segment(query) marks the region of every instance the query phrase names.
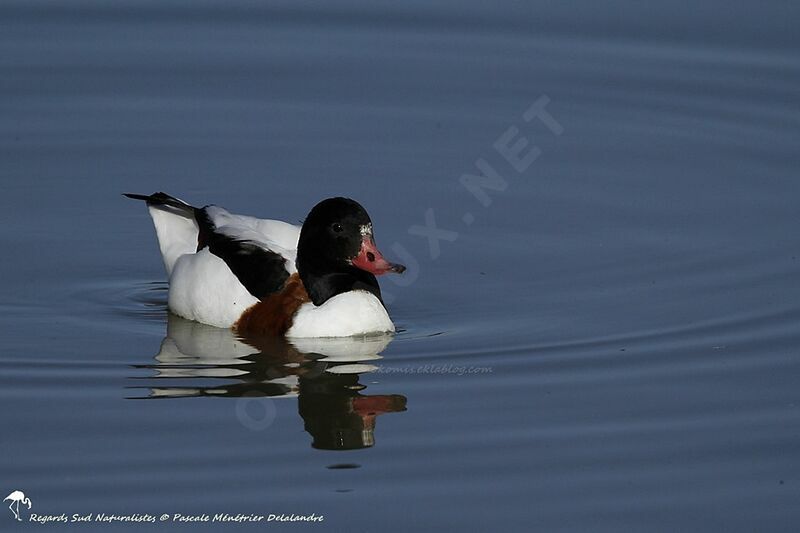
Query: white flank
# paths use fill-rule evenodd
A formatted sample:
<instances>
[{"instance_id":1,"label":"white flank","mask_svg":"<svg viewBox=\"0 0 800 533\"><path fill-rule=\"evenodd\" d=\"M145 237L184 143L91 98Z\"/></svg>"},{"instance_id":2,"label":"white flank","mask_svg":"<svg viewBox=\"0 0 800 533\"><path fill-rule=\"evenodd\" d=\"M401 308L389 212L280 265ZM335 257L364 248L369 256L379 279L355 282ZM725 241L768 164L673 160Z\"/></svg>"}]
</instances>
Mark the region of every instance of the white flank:
<instances>
[{"instance_id":1,"label":"white flank","mask_svg":"<svg viewBox=\"0 0 800 533\"><path fill-rule=\"evenodd\" d=\"M248 292L224 261L212 253L206 248L195 254L186 254L180 257L176 263L170 279L169 296L169 306L172 311L182 317L218 327L230 328L245 310L260 301Z\"/></svg>"}]
</instances>

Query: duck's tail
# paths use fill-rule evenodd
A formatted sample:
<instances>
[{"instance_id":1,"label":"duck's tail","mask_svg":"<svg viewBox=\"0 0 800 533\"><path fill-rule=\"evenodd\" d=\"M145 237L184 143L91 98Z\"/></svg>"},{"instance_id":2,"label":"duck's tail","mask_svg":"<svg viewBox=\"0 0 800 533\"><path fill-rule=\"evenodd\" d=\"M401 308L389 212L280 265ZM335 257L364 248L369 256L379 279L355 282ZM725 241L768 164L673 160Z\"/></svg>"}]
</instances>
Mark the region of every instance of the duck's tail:
<instances>
[{"instance_id":1,"label":"duck's tail","mask_svg":"<svg viewBox=\"0 0 800 533\"><path fill-rule=\"evenodd\" d=\"M150 195L146 195L131 193L123 193L123 196L133 199L145 201L149 207L154 206L158 206L175 209L176 213L184 216L188 218L194 218L195 214L195 208L184 201L162 192L157 192Z\"/></svg>"},{"instance_id":2,"label":"duck's tail","mask_svg":"<svg viewBox=\"0 0 800 533\"><path fill-rule=\"evenodd\" d=\"M197 209L186 202L162 192L158 192L150 195L123 193L126 197L137 200L142 200L146 202L155 227L163 259L168 276L172 273L175 263L181 255L197 252L199 229L196 218Z\"/></svg>"}]
</instances>

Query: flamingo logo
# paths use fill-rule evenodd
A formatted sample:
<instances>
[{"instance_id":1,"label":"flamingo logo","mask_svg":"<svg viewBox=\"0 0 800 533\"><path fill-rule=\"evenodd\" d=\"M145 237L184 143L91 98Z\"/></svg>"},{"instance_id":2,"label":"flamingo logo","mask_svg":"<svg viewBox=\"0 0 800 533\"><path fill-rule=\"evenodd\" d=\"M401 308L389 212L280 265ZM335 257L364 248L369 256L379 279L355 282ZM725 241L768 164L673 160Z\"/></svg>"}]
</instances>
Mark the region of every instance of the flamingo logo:
<instances>
[{"instance_id":1,"label":"flamingo logo","mask_svg":"<svg viewBox=\"0 0 800 533\"><path fill-rule=\"evenodd\" d=\"M28 509L31 510L31 500L24 495L23 491L15 490L5 498L4 498L3 502L10 501L9 509L11 510L17 520L21 521L19 513L19 504L27 505Z\"/></svg>"}]
</instances>

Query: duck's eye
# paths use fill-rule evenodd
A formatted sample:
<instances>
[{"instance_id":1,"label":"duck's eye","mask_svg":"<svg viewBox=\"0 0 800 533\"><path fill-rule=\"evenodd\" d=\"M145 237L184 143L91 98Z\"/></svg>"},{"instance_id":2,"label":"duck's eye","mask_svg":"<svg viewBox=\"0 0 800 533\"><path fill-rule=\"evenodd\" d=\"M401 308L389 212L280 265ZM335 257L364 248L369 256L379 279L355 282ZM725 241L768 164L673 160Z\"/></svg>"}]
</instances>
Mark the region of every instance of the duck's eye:
<instances>
[{"instance_id":1,"label":"duck's eye","mask_svg":"<svg viewBox=\"0 0 800 533\"><path fill-rule=\"evenodd\" d=\"M340 233L344 231L344 230L343 226L339 223L333 223L331 227L332 230L336 233Z\"/></svg>"}]
</instances>

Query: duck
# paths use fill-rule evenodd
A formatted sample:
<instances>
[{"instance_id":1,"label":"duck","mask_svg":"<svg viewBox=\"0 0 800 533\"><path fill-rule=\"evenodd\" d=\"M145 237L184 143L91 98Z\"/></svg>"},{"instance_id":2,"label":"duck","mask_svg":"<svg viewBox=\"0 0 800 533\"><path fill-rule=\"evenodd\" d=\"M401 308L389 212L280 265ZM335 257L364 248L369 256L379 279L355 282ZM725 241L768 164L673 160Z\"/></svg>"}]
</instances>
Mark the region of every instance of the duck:
<instances>
[{"instance_id":1,"label":"duck","mask_svg":"<svg viewBox=\"0 0 800 533\"><path fill-rule=\"evenodd\" d=\"M229 328L240 334L297 338L347 337L375 334L392 334L396 329L386 308L376 276L405 272L405 266L388 261L376 246L370 217L362 205L350 198L338 197L324 199L313 207L301 226L281 221L234 214L214 204L199 208L166 193L159 192L148 195L124 193L126 197L145 202L153 222L169 284L168 309L180 317L220 328Z\"/></svg>"}]
</instances>

